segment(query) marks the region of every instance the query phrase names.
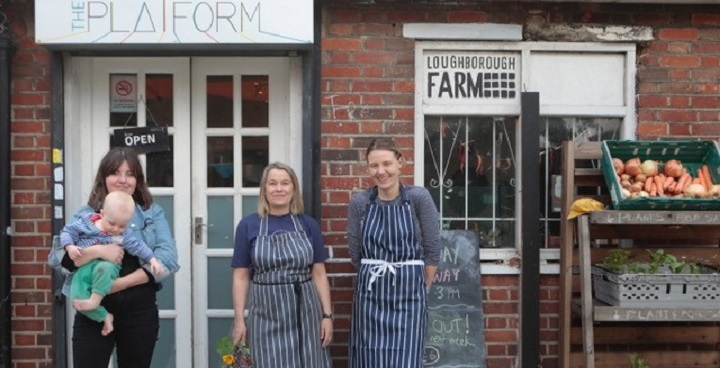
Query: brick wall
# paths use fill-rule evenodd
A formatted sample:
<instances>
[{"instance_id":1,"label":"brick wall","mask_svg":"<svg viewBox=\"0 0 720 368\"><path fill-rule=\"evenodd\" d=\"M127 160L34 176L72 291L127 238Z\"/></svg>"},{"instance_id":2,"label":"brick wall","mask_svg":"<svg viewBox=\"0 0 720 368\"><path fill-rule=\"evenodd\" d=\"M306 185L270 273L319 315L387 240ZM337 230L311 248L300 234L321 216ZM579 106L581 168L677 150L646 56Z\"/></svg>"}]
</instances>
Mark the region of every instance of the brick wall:
<instances>
[{"instance_id":1,"label":"brick wall","mask_svg":"<svg viewBox=\"0 0 720 368\"><path fill-rule=\"evenodd\" d=\"M648 26L654 29L656 41L638 45L638 139L653 140L671 137L692 139L701 138L717 139L720 134L720 101L718 95L720 43L720 6L622 5L607 4L440 1L421 3L406 1L376 1L366 5L355 1L335 1L324 6L322 34L322 166L322 225L326 233L326 244L333 246L335 257L347 257L347 242L344 235L346 204L351 192L367 186L363 152L372 137L383 135L395 137L404 154L413 160L414 124L414 41L402 37L403 23L431 23L479 22L521 24L531 14L540 14L552 24L601 24ZM483 276L483 286L488 368L507 368L514 365L519 343L519 280L517 276ZM540 327L542 367L557 367L559 295L557 276L543 276L541 280ZM345 366L352 267L346 264L331 264L330 269L335 309L342 317L336 324L336 342L333 353L338 367ZM407 181L412 182L412 164L404 168Z\"/></svg>"},{"instance_id":2,"label":"brick wall","mask_svg":"<svg viewBox=\"0 0 720 368\"><path fill-rule=\"evenodd\" d=\"M51 186L50 153L51 140L50 131L50 53L34 44L34 20L31 8L33 0L9 2L0 9L7 15L10 25L10 33L17 47L12 59L11 74L11 223L13 231L11 246L12 349L13 367L19 368L51 367L52 353L51 349L52 311L51 281L49 269L46 265L51 228L50 190Z\"/></svg>"},{"instance_id":3,"label":"brick wall","mask_svg":"<svg viewBox=\"0 0 720 368\"><path fill-rule=\"evenodd\" d=\"M531 10L541 10L552 23L584 23L652 26L657 40L638 46L638 138L651 140L669 137L717 139L720 134L720 102L718 98L720 57L720 5L689 6L533 3L511 2L470 2L396 3L379 1L366 5L337 0L326 5L323 11L322 56L322 222L326 243L333 247L335 257L347 257L345 234L346 204L352 191L366 186L362 152L371 138L380 135L393 135L408 158L413 161L414 63L413 41L402 38L402 25L407 22L484 22L521 24ZM50 84L49 52L33 44L33 0L13 0L0 8L7 16L18 48L12 60L12 126L11 202L13 235L12 242L12 315L14 368L51 367L51 318L50 272L45 264L50 236ZM483 279L488 368L509 368L517 355L519 282L516 276L487 276ZM345 366L347 334L349 327L352 267L347 263L329 264L335 309L339 316L333 353L338 367ZM557 363L557 276L541 277L541 350L544 368L555 367ZM411 182L412 164L405 167L406 181Z\"/></svg>"}]
</instances>

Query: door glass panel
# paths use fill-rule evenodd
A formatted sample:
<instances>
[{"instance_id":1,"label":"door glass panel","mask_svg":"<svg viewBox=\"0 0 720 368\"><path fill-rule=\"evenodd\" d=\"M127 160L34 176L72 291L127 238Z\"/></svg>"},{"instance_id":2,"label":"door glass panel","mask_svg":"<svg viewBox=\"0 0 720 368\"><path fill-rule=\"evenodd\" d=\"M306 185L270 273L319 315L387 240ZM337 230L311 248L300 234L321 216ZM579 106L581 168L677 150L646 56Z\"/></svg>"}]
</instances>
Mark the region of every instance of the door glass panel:
<instances>
[{"instance_id":1,"label":"door glass panel","mask_svg":"<svg viewBox=\"0 0 720 368\"><path fill-rule=\"evenodd\" d=\"M222 366L222 362L221 358L217 353L215 347L216 342L222 337L228 336L232 336L232 327L234 323L233 318L208 318L208 353L207 351L208 361L206 367L215 367Z\"/></svg>"},{"instance_id":2,"label":"door glass panel","mask_svg":"<svg viewBox=\"0 0 720 368\"><path fill-rule=\"evenodd\" d=\"M208 167L207 180L207 187L233 187L234 179L234 168L233 141L233 137L207 137L207 163Z\"/></svg>"},{"instance_id":3,"label":"door glass panel","mask_svg":"<svg viewBox=\"0 0 720 368\"><path fill-rule=\"evenodd\" d=\"M243 196L242 205L242 217L244 217L251 214L257 213L258 209L258 197L256 196Z\"/></svg>"},{"instance_id":4,"label":"door glass panel","mask_svg":"<svg viewBox=\"0 0 720 368\"><path fill-rule=\"evenodd\" d=\"M156 344L151 365L152 368L173 368L177 366L176 364L175 329L175 319L161 319L158 340Z\"/></svg>"},{"instance_id":5,"label":"door glass panel","mask_svg":"<svg viewBox=\"0 0 720 368\"><path fill-rule=\"evenodd\" d=\"M169 276L162 281L162 289L157 294L157 302L159 309L175 309L175 295L174 276ZM156 195L153 196L154 202L163 208L164 212L172 233L174 234L174 202L172 196L160 196Z\"/></svg>"},{"instance_id":6,"label":"door glass panel","mask_svg":"<svg viewBox=\"0 0 720 368\"><path fill-rule=\"evenodd\" d=\"M147 168L146 173L147 184L152 187L173 187L174 180L173 171L174 144L173 136L169 136L169 144L170 150L165 152L152 152L146 154L146 164Z\"/></svg>"},{"instance_id":7,"label":"door glass panel","mask_svg":"<svg viewBox=\"0 0 720 368\"><path fill-rule=\"evenodd\" d=\"M233 209L234 207L233 196L210 196L207 200L208 217L207 238L207 248L224 248L233 249L234 222Z\"/></svg>"},{"instance_id":8,"label":"door glass panel","mask_svg":"<svg viewBox=\"0 0 720 368\"><path fill-rule=\"evenodd\" d=\"M173 78L172 74L146 74L146 126L163 126L168 127L173 126L173 106L174 102L173 95Z\"/></svg>"},{"instance_id":9,"label":"door glass panel","mask_svg":"<svg viewBox=\"0 0 720 368\"><path fill-rule=\"evenodd\" d=\"M207 114L206 118L208 128L224 128L233 127L233 78L230 74L225 76L207 76L207 97Z\"/></svg>"},{"instance_id":10,"label":"door glass panel","mask_svg":"<svg viewBox=\"0 0 720 368\"><path fill-rule=\"evenodd\" d=\"M241 80L242 90L242 127L269 127L269 80L267 75L244 75Z\"/></svg>"},{"instance_id":11,"label":"door glass panel","mask_svg":"<svg viewBox=\"0 0 720 368\"><path fill-rule=\"evenodd\" d=\"M243 187L258 187L259 185L263 170L268 165L269 149L269 141L267 136L263 137L243 137L242 142L243 152L242 156L243 178Z\"/></svg>"},{"instance_id":12,"label":"door glass panel","mask_svg":"<svg viewBox=\"0 0 720 368\"><path fill-rule=\"evenodd\" d=\"M110 110L110 127L137 127L137 82L138 76L135 74L109 74L110 98L109 104Z\"/></svg>"},{"instance_id":13,"label":"door glass panel","mask_svg":"<svg viewBox=\"0 0 720 368\"><path fill-rule=\"evenodd\" d=\"M232 296L231 289L232 291L232 269L230 266L231 261L229 257L217 257L215 258L208 258L207 264L208 274L207 281L208 305L208 309L233 309Z\"/></svg>"}]
</instances>

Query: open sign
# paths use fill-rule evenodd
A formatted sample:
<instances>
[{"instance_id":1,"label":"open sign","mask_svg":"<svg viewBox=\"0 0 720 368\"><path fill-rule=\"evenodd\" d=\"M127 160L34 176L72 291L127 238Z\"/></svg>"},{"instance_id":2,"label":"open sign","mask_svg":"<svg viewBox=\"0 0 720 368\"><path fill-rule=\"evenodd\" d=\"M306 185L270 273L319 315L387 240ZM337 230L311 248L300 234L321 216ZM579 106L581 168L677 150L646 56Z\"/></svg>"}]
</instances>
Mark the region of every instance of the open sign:
<instances>
[{"instance_id":1,"label":"open sign","mask_svg":"<svg viewBox=\"0 0 720 368\"><path fill-rule=\"evenodd\" d=\"M169 136L166 127L142 127L138 128L131 128L115 130L111 141L113 147L128 147L133 149L139 154L153 152L165 152L170 150L169 143Z\"/></svg>"}]
</instances>

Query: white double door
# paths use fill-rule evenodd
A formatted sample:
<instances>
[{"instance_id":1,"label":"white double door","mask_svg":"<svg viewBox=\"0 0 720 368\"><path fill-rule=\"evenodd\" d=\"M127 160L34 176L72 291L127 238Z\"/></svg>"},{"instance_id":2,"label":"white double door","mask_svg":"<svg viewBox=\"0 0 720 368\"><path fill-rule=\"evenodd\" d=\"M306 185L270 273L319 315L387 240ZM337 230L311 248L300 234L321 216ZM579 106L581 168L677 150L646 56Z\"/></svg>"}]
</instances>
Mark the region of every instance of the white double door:
<instances>
[{"instance_id":1,"label":"white double door","mask_svg":"<svg viewBox=\"0 0 720 368\"><path fill-rule=\"evenodd\" d=\"M163 289L158 294L161 321L160 334L153 361L153 367L216 367L221 362L215 352L215 341L231 331L233 317L231 291L231 260L235 225L243 216L256 211L261 171L268 162L279 161L289 163L301 174L301 68L299 58L276 57L210 58L73 58L66 59L65 76L65 151L66 217L86 201L100 160L112 145L112 135L123 129L142 127L166 127L169 135L169 151L153 152L141 155L148 184L156 202L164 208L176 241L181 268L175 275L163 282ZM71 347L72 318L68 318L68 343ZM68 308L69 317L75 313Z\"/></svg>"}]
</instances>

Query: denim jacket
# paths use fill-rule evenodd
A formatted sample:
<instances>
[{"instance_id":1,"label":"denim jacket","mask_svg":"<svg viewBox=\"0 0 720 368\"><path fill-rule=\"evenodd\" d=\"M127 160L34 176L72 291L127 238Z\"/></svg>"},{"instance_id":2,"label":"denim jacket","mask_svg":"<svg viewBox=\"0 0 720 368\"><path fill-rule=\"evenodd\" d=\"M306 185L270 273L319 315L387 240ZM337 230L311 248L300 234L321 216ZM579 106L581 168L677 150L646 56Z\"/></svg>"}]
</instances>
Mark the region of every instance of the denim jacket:
<instances>
[{"instance_id":1,"label":"denim jacket","mask_svg":"<svg viewBox=\"0 0 720 368\"><path fill-rule=\"evenodd\" d=\"M155 278L155 282L159 283L179 269L177 249L162 207L157 204L153 203L148 210L143 210L140 205L136 205L136 209L128 227L137 236L141 237L152 250L156 257L166 268L162 276ZM69 296L70 286L72 279L72 272L62 267L61 263L66 251L56 235L53 240L52 248L48 257L49 265L66 276L62 291L64 295ZM85 205L73 215L71 222L95 211L90 206ZM143 264L144 268L150 271L150 264Z\"/></svg>"}]
</instances>

